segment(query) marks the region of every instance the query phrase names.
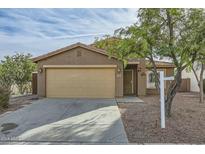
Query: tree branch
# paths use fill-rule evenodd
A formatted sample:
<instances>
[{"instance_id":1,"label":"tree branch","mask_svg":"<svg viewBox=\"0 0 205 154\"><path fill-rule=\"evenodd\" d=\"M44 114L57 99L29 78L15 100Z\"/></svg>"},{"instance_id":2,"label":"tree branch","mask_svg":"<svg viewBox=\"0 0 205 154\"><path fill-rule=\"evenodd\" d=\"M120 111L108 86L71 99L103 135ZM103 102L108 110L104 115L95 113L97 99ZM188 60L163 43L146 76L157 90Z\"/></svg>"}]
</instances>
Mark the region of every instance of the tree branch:
<instances>
[{"instance_id":1,"label":"tree branch","mask_svg":"<svg viewBox=\"0 0 205 154\"><path fill-rule=\"evenodd\" d=\"M192 67L191 67L197 81L199 87L199 82L200 82L195 70L192 64Z\"/></svg>"},{"instance_id":2,"label":"tree branch","mask_svg":"<svg viewBox=\"0 0 205 154\"><path fill-rule=\"evenodd\" d=\"M150 57L148 57L153 66L152 72L154 73L155 78L156 82L155 80L155 85L158 91L160 91L160 87L159 86L160 82L157 70L157 67L153 58L152 54L150 54Z\"/></svg>"},{"instance_id":3,"label":"tree branch","mask_svg":"<svg viewBox=\"0 0 205 154\"><path fill-rule=\"evenodd\" d=\"M169 31L169 47L171 48L170 53L171 51L171 56L173 59L175 65L178 66L178 61L175 54L174 55L173 46L174 40L173 42L174 38L173 25L173 23L172 18L168 9L166 9L167 19Z\"/></svg>"}]
</instances>

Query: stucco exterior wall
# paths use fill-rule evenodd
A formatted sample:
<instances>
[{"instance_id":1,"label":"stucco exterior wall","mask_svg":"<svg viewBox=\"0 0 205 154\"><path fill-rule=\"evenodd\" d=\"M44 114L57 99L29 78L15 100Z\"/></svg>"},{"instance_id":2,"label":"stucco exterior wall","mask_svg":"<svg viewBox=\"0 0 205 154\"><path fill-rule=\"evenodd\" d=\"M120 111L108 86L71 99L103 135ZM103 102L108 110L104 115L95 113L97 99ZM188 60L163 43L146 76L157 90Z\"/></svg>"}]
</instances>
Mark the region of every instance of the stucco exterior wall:
<instances>
[{"instance_id":1,"label":"stucco exterior wall","mask_svg":"<svg viewBox=\"0 0 205 154\"><path fill-rule=\"evenodd\" d=\"M137 90L138 96L142 96L146 95L146 70L145 59L141 59L139 60L140 62L137 69Z\"/></svg>"},{"instance_id":2,"label":"stucco exterior wall","mask_svg":"<svg viewBox=\"0 0 205 154\"><path fill-rule=\"evenodd\" d=\"M183 70L182 75L182 79L188 79L186 78L190 79L190 91L195 92L199 92L199 89L197 81L195 76L192 70L191 71ZM199 77L200 73L200 69L199 68L196 72L198 77ZM204 72L203 77L205 80L205 74ZM195 63L194 66L195 67L198 65Z\"/></svg>"},{"instance_id":3,"label":"stucco exterior wall","mask_svg":"<svg viewBox=\"0 0 205 154\"><path fill-rule=\"evenodd\" d=\"M103 55L99 53L85 49L81 47L78 47L66 52L64 52L59 54L37 62L38 71L39 69L43 69L43 70L42 73L38 73L38 95L41 96L45 97L46 95L46 84L45 86L46 80L46 73L45 68L43 68L43 65L117 65L117 67L115 71L115 91L116 97L122 97L123 95L123 63L114 58L110 59L105 55Z\"/></svg>"}]
</instances>

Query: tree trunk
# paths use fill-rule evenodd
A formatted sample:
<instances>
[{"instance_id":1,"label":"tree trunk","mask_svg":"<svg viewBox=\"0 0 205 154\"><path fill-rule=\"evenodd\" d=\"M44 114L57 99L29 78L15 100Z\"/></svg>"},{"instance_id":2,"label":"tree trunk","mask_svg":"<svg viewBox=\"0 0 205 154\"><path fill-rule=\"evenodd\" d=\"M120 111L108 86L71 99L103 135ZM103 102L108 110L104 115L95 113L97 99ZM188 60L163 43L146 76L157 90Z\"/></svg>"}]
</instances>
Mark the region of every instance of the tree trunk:
<instances>
[{"instance_id":1,"label":"tree trunk","mask_svg":"<svg viewBox=\"0 0 205 154\"><path fill-rule=\"evenodd\" d=\"M203 85L203 78L204 68L204 64L201 65L200 79L199 85L200 91L200 103L203 103L204 102L204 98Z\"/></svg>"},{"instance_id":2,"label":"tree trunk","mask_svg":"<svg viewBox=\"0 0 205 154\"><path fill-rule=\"evenodd\" d=\"M199 83L200 81L196 72L194 68L194 66L191 67L197 81L198 86L200 86Z\"/></svg>"},{"instance_id":3,"label":"tree trunk","mask_svg":"<svg viewBox=\"0 0 205 154\"><path fill-rule=\"evenodd\" d=\"M174 98L179 87L181 83L181 72L182 72L181 68L177 68L177 73L175 77L175 80L171 82L170 86L169 86L165 100L165 107L166 117L170 117L171 115L171 110L173 98ZM172 16L170 14L169 9L166 9L167 21L169 32L169 45L170 49L172 49L174 40L174 36L173 27ZM173 50L170 51L170 52L173 59L174 64L177 66L178 66L178 62Z\"/></svg>"},{"instance_id":4,"label":"tree trunk","mask_svg":"<svg viewBox=\"0 0 205 154\"><path fill-rule=\"evenodd\" d=\"M153 69L150 70L154 73L155 79L155 87L156 87L158 92L160 92L160 82L157 70L157 67L153 58L152 54L151 54L149 59L152 64Z\"/></svg>"},{"instance_id":5,"label":"tree trunk","mask_svg":"<svg viewBox=\"0 0 205 154\"><path fill-rule=\"evenodd\" d=\"M181 76L182 70L178 70L176 76L175 75L175 80L171 82L170 86L169 86L165 100L165 101L166 117L171 117L171 110L173 98L174 98L176 94L178 89L179 89L180 86L182 81Z\"/></svg>"},{"instance_id":6,"label":"tree trunk","mask_svg":"<svg viewBox=\"0 0 205 154\"><path fill-rule=\"evenodd\" d=\"M197 82L200 92L199 91L200 97L199 95L200 99L199 97L199 102L202 103L204 102L204 98L203 85L203 75L205 67L203 63L201 65L201 69L199 77L197 75L196 71L192 65L192 70L194 73L195 77L197 81Z\"/></svg>"}]
</instances>

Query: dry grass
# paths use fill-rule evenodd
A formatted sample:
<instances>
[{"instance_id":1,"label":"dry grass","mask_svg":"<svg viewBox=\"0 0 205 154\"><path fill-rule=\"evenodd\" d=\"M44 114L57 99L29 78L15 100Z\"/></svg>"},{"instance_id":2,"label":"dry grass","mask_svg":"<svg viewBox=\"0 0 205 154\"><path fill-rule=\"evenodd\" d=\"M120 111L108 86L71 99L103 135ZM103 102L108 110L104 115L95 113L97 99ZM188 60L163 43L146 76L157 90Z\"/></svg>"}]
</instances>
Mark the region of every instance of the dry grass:
<instances>
[{"instance_id":1,"label":"dry grass","mask_svg":"<svg viewBox=\"0 0 205 154\"><path fill-rule=\"evenodd\" d=\"M166 143L189 144L205 144L205 103L200 104L198 98L198 94L194 93L178 93L175 98L173 103L172 110L172 117L166 120L166 129L160 129L160 120L159 116L160 112L159 100L159 96L150 96L142 97L140 98L146 102L142 103L137 103L119 104L119 108L122 115L123 122L127 133L128 138L131 143L149 144L154 143Z\"/></svg>"}]
</instances>

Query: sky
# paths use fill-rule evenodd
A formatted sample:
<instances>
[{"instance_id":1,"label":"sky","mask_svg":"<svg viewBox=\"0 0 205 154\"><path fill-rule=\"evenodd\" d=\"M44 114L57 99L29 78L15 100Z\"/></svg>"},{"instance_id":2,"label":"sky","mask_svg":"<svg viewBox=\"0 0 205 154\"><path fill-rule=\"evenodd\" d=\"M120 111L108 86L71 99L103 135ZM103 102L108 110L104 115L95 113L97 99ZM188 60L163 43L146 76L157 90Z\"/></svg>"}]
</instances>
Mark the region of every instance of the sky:
<instances>
[{"instance_id":1,"label":"sky","mask_svg":"<svg viewBox=\"0 0 205 154\"><path fill-rule=\"evenodd\" d=\"M11 55L17 52L24 53L31 53L34 57L69 45L74 43L81 42L87 44L93 43L96 37L101 37L108 34L113 35L114 30L119 28L128 26L136 22L136 13L137 9L0 9L0 60L2 60L5 55Z\"/></svg>"}]
</instances>

